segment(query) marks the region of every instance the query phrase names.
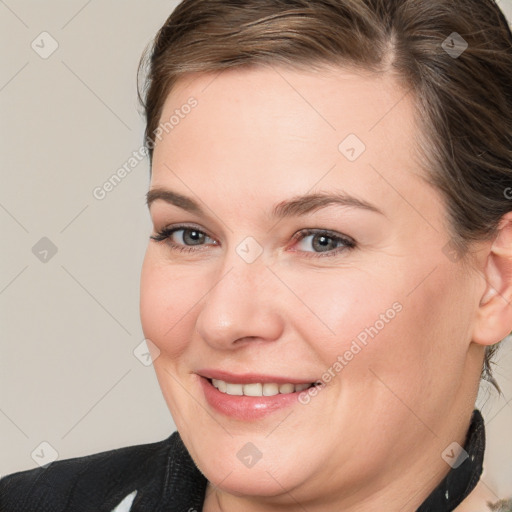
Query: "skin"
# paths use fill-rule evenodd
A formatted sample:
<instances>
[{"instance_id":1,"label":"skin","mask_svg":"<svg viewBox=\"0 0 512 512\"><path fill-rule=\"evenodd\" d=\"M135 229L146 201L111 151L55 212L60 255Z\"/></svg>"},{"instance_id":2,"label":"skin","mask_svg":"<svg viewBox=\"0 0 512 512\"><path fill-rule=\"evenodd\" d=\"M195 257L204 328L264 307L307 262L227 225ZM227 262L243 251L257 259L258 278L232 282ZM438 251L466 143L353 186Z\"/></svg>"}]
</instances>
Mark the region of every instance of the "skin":
<instances>
[{"instance_id":1,"label":"skin","mask_svg":"<svg viewBox=\"0 0 512 512\"><path fill-rule=\"evenodd\" d=\"M472 248L471 265L449 259L443 249L450 240L441 194L426 184L417 161L413 99L392 76L330 67L315 72L263 67L189 76L180 80L166 100L161 119L167 119L193 95L199 105L155 145L150 190L165 188L199 201L206 214L195 214L159 199L149 206L155 234L164 227L184 223L207 234L203 244L188 246L183 231L175 231L172 242L193 249L185 253L172 248L171 241L149 241L141 275L141 317L144 334L156 347L154 365L163 394L188 451L209 481L204 511L345 511L416 510L450 468L440 456L454 440L463 446L475 400L485 345L498 342L510 331L510 222L507 216L497 241L481 242ZM255 421L238 421L217 412L206 403L196 371L208 367L236 373L262 373L316 381L350 346L355 337L398 302L403 308L306 406L299 403ZM328 205L301 216L273 219L269 214L276 204L306 193L341 191L376 206L381 214L354 206ZM354 239L357 245L326 256L310 236L298 241L291 237L305 228L331 231ZM367 149L352 163L337 148L348 134L357 134ZM256 240L264 252L250 265L240 257L235 248L249 236ZM247 442L255 445L263 456L251 469L243 465L236 455Z\"/></svg>"}]
</instances>

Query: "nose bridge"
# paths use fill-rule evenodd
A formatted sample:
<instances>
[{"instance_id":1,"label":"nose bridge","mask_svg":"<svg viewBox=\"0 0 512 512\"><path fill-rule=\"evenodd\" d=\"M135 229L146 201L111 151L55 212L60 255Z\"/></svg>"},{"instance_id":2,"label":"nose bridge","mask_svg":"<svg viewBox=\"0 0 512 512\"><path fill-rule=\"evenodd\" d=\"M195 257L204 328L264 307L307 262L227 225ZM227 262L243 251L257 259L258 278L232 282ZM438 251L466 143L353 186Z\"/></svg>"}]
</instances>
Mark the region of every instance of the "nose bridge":
<instances>
[{"instance_id":1,"label":"nose bridge","mask_svg":"<svg viewBox=\"0 0 512 512\"><path fill-rule=\"evenodd\" d=\"M208 295L211 300L215 299L215 302L235 299L243 306L241 299L250 298L254 301L262 290L256 290L256 283L264 279L263 275L267 270L263 264L254 264L250 265L240 261L237 255L233 258L226 259L215 283Z\"/></svg>"},{"instance_id":2,"label":"nose bridge","mask_svg":"<svg viewBox=\"0 0 512 512\"><path fill-rule=\"evenodd\" d=\"M281 319L274 302L270 279L270 274L261 255L254 259L245 257L252 251L250 245L248 251L242 251L238 248L226 256L209 291L201 304L199 313L196 320L197 330L205 341L220 348L226 348L243 338L275 339L279 337L282 328ZM243 244L241 249L248 249Z\"/></svg>"},{"instance_id":3,"label":"nose bridge","mask_svg":"<svg viewBox=\"0 0 512 512\"><path fill-rule=\"evenodd\" d=\"M234 295L240 294L242 298L252 298L253 302L258 299L259 295L268 291L268 278L269 272L266 266L264 251L262 246L254 237L248 236L236 245L229 247L223 261L222 267L219 273L219 278L215 287L221 293L227 292Z\"/></svg>"}]
</instances>

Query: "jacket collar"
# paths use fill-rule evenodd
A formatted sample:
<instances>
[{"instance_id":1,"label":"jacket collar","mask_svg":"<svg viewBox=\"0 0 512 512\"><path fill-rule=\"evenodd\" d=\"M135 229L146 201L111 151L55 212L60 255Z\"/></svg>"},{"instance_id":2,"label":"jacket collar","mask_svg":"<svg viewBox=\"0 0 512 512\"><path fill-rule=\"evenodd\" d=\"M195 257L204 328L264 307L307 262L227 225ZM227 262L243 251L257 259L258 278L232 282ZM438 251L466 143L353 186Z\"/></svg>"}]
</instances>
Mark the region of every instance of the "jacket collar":
<instances>
[{"instance_id":1,"label":"jacket collar","mask_svg":"<svg viewBox=\"0 0 512 512\"><path fill-rule=\"evenodd\" d=\"M472 492L479 480L482 472L485 446L485 430L484 421L481 414L478 410L474 410L463 451L456 455L450 447L444 452L446 461L450 461L448 457L453 456L452 468L450 471L420 507L416 512L451 512Z\"/></svg>"}]
</instances>

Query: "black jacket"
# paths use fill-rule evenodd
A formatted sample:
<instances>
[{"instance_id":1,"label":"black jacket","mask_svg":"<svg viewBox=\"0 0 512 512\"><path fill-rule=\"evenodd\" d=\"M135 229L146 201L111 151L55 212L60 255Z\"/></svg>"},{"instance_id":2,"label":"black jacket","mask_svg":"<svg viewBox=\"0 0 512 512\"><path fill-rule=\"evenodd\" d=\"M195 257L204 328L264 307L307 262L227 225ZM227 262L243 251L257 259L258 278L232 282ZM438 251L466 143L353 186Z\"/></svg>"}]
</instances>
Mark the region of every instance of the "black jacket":
<instances>
[{"instance_id":1,"label":"black jacket","mask_svg":"<svg viewBox=\"0 0 512 512\"><path fill-rule=\"evenodd\" d=\"M78 458L56 461L43 468L38 468L8 475L0 480L0 512L201 512L205 494L207 481L196 466L185 447L178 433L174 432L168 439L155 443L127 447ZM480 478L485 444L485 431L482 416L475 410L464 448L469 455L460 466L452 470L416 512L451 512L470 493Z\"/></svg>"}]
</instances>

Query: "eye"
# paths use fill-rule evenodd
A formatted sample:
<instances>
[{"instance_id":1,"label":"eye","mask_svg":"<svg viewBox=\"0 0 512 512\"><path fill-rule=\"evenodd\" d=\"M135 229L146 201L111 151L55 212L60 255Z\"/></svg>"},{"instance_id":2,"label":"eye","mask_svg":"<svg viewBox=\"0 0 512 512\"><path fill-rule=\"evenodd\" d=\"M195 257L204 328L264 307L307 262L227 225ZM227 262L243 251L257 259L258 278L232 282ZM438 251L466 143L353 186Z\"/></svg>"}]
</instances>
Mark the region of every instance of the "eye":
<instances>
[{"instance_id":1,"label":"eye","mask_svg":"<svg viewBox=\"0 0 512 512\"><path fill-rule=\"evenodd\" d=\"M347 251L356 247L356 243L352 238L332 231L319 229L306 229L300 231L293 236L293 239L297 241L296 245L299 249L292 249L295 251L307 253L307 257L332 256L338 255L342 251ZM201 250L201 246L210 245L218 245L218 242L209 236L203 231L193 226L185 226L181 225L165 227L150 238L158 242L166 242L172 250L190 252Z\"/></svg>"},{"instance_id":2,"label":"eye","mask_svg":"<svg viewBox=\"0 0 512 512\"><path fill-rule=\"evenodd\" d=\"M195 251L194 246L201 246L207 244L217 245L217 242L202 231L192 226L176 226L172 227L167 227L157 232L156 235L149 237L158 242L167 241L169 246L174 250L183 251Z\"/></svg>"},{"instance_id":3,"label":"eye","mask_svg":"<svg viewBox=\"0 0 512 512\"><path fill-rule=\"evenodd\" d=\"M328 230L314 229L307 229L301 231L294 235L294 239L299 241L296 245L299 251L310 253L316 253L320 256L330 256L339 254L342 251L353 249L356 247L356 242L351 238Z\"/></svg>"}]
</instances>

